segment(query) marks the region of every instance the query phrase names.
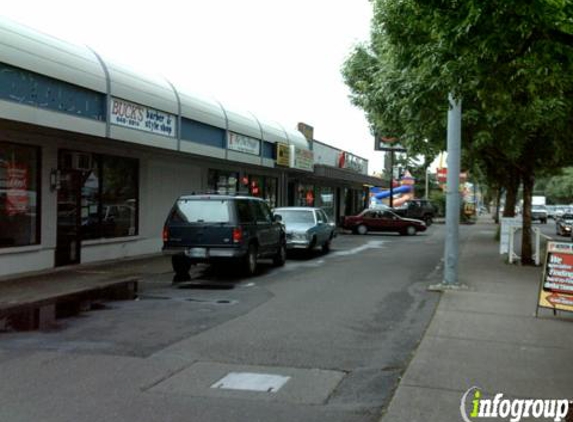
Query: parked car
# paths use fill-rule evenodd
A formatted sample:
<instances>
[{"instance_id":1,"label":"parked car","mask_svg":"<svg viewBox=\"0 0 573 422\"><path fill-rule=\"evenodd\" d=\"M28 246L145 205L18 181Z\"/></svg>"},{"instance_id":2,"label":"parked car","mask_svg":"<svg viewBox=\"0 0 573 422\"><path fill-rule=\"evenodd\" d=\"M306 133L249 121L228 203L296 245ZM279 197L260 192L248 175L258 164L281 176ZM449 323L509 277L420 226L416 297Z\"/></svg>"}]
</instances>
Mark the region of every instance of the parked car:
<instances>
[{"instance_id":1,"label":"parked car","mask_svg":"<svg viewBox=\"0 0 573 422\"><path fill-rule=\"evenodd\" d=\"M402 217L407 218L421 220L425 222L426 226L430 226L433 222L434 217L435 218L437 209L429 200L421 199L413 199L405 202L400 206L393 209L394 213Z\"/></svg>"},{"instance_id":2,"label":"parked car","mask_svg":"<svg viewBox=\"0 0 573 422\"><path fill-rule=\"evenodd\" d=\"M533 205L531 209L531 218L532 222L535 221L539 221L544 224L548 223L547 222L548 217L548 213L545 205Z\"/></svg>"},{"instance_id":3,"label":"parked car","mask_svg":"<svg viewBox=\"0 0 573 422\"><path fill-rule=\"evenodd\" d=\"M556 219L556 234L563 236L571 236L572 232L573 218L573 213L570 211L568 211L559 218Z\"/></svg>"},{"instance_id":4,"label":"parked car","mask_svg":"<svg viewBox=\"0 0 573 422\"><path fill-rule=\"evenodd\" d=\"M556 205L555 208L555 214L554 218L556 219L562 217L564 213L565 213L568 211L569 207L566 205Z\"/></svg>"},{"instance_id":5,"label":"parked car","mask_svg":"<svg viewBox=\"0 0 573 422\"><path fill-rule=\"evenodd\" d=\"M283 207L274 209L274 214L280 216L283 223L285 225L287 249L304 249L309 251L317 247L321 247L324 253L330 251L331 243L336 234L336 227L334 223L330 221L325 212L321 208L303 207Z\"/></svg>"},{"instance_id":6,"label":"parked car","mask_svg":"<svg viewBox=\"0 0 573 422\"><path fill-rule=\"evenodd\" d=\"M261 199L247 196L213 195L187 195L177 199L166 220L163 233L163 252L172 255L173 269L178 279L186 279L191 265L199 262L216 263L231 262L239 264L247 275L253 275L256 271L258 258L272 258L275 265L279 266L284 265L286 258L286 237L283 224L274 216L266 202Z\"/></svg>"},{"instance_id":7,"label":"parked car","mask_svg":"<svg viewBox=\"0 0 573 422\"><path fill-rule=\"evenodd\" d=\"M547 212L548 214L548 218L552 219L556 219L556 215L557 207L554 205L546 205Z\"/></svg>"},{"instance_id":8,"label":"parked car","mask_svg":"<svg viewBox=\"0 0 573 422\"><path fill-rule=\"evenodd\" d=\"M427 229L426 222L416 219L404 218L391 211L380 211L367 209L355 216L348 216L344 218L342 225L345 229L351 230L354 233L363 235L371 231L376 232L397 232L403 235L414 235Z\"/></svg>"}]
</instances>

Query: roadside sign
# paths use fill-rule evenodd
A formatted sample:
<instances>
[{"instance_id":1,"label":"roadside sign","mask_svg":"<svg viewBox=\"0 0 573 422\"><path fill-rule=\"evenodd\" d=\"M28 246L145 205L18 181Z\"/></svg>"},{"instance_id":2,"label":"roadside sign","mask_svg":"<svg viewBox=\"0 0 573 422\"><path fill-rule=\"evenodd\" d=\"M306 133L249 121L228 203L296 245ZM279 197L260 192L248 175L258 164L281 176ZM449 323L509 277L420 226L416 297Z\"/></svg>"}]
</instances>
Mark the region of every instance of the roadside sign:
<instances>
[{"instance_id":1,"label":"roadside sign","mask_svg":"<svg viewBox=\"0 0 573 422\"><path fill-rule=\"evenodd\" d=\"M398 137L375 135L375 150L379 151L402 152L407 152L406 148L401 145Z\"/></svg>"},{"instance_id":2,"label":"roadside sign","mask_svg":"<svg viewBox=\"0 0 573 422\"><path fill-rule=\"evenodd\" d=\"M538 303L537 307L547 308L562 311L573 312L573 243L561 242L548 242L543 274L539 291Z\"/></svg>"},{"instance_id":3,"label":"roadside sign","mask_svg":"<svg viewBox=\"0 0 573 422\"><path fill-rule=\"evenodd\" d=\"M510 250L510 232L512 227L522 227L522 217L505 217L500 219L501 223L500 244L500 255L504 254L508 254Z\"/></svg>"}]
</instances>

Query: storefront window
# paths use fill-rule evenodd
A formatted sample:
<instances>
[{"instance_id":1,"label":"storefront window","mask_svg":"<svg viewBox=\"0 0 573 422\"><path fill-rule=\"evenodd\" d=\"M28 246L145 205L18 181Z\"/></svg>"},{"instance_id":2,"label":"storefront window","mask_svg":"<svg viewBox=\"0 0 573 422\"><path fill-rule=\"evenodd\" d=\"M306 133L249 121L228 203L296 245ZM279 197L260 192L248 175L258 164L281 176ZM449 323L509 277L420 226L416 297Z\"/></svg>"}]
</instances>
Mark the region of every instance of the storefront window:
<instances>
[{"instance_id":1,"label":"storefront window","mask_svg":"<svg viewBox=\"0 0 573 422\"><path fill-rule=\"evenodd\" d=\"M234 172L228 172L210 169L208 175L208 186L209 190L216 192L220 194L226 194L233 195L237 193L238 183L238 173Z\"/></svg>"},{"instance_id":2,"label":"storefront window","mask_svg":"<svg viewBox=\"0 0 573 422\"><path fill-rule=\"evenodd\" d=\"M264 198L267 202L271 208L275 208L277 205L277 194L278 182L277 178L269 177L265 179L265 185Z\"/></svg>"},{"instance_id":3,"label":"storefront window","mask_svg":"<svg viewBox=\"0 0 573 422\"><path fill-rule=\"evenodd\" d=\"M40 243L39 229L40 219L39 171L40 165L40 154L38 148L8 143L0 142L0 247L10 247L31 245Z\"/></svg>"},{"instance_id":4,"label":"storefront window","mask_svg":"<svg viewBox=\"0 0 573 422\"><path fill-rule=\"evenodd\" d=\"M92 169L82 173L81 194L81 217L82 239L93 239L101 237L101 221L100 217L101 213L100 206L100 186L101 188L100 177L99 160L93 160Z\"/></svg>"},{"instance_id":5,"label":"storefront window","mask_svg":"<svg viewBox=\"0 0 573 422\"><path fill-rule=\"evenodd\" d=\"M103 237L111 237L132 236L137 234L137 220L138 164L137 160L117 157L102 156L102 177L101 200L102 206L101 215L102 221Z\"/></svg>"},{"instance_id":6,"label":"storefront window","mask_svg":"<svg viewBox=\"0 0 573 422\"><path fill-rule=\"evenodd\" d=\"M85 153L64 152L60 157L60 171L72 172L80 177L81 213L81 236L82 240L131 236L137 235L138 227L138 178L139 168L137 159Z\"/></svg>"},{"instance_id":7,"label":"storefront window","mask_svg":"<svg viewBox=\"0 0 573 422\"><path fill-rule=\"evenodd\" d=\"M326 213L331 221L334 221L335 217L334 216L335 211L334 198L334 191L332 187L317 186L315 189L315 206L323 209Z\"/></svg>"},{"instance_id":8,"label":"storefront window","mask_svg":"<svg viewBox=\"0 0 573 422\"><path fill-rule=\"evenodd\" d=\"M295 206L306 206L311 207L315 206L315 194L313 185L304 184L300 183L302 184L298 184L297 193L295 200Z\"/></svg>"},{"instance_id":9,"label":"storefront window","mask_svg":"<svg viewBox=\"0 0 573 422\"><path fill-rule=\"evenodd\" d=\"M272 209L277 206L277 189L278 183L277 179L278 178L254 175L243 176L241 180L241 184L245 191L247 191L249 195L264 199Z\"/></svg>"}]
</instances>

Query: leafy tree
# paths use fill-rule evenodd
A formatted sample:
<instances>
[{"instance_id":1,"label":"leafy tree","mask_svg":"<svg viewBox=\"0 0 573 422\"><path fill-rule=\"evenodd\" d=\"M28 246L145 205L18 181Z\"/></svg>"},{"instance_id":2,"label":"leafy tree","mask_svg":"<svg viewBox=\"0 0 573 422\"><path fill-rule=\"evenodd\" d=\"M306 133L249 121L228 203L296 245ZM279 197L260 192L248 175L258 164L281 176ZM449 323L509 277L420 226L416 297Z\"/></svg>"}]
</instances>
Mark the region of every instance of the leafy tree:
<instances>
[{"instance_id":1,"label":"leafy tree","mask_svg":"<svg viewBox=\"0 0 573 422\"><path fill-rule=\"evenodd\" d=\"M481 169L490 184L500 178L500 183L515 200L520 180L523 185L524 213L522 263L532 263L530 208L535 176L560 167L572 155L567 136L573 125L573 3L563 0L533 0L525 2L518 0L373 0L374 12L370 43L357 46L345 63L343 75L352 92L352 101L364 109L375 133L398 136L411 151L430 155L444 148L448 92L463 100L463 147L473 166Z\"/></svg>"},{"instance_id":2,"label":"leafy tree","mask_svg":"<svg viewBox=\"0 0 573 422\"><path fill-rule=\"evenodd\" d=\"M549 179L545 188L545 193L554 203L561 204L573 204L573 167L564 168L562 175L555 176Z\"/></svg>"}]
</instances>

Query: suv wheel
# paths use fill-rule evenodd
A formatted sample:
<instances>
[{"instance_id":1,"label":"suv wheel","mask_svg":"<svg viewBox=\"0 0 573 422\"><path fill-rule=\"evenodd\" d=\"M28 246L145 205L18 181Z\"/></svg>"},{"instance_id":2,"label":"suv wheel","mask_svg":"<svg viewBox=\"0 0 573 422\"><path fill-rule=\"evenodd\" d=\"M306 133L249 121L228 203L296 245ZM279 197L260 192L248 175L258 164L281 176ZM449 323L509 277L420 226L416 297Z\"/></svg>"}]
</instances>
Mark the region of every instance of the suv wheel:
<instances>
[{"instance_id":1,"label":"suv wheel","mask_svg":"<svg viewBox=\"0 0 573 422\"><path fill-rule=\"evenodd\" d=\"M183 255L179 254L172 256L172 267L175 274L174 278L174 282L185 281L189 281L190 279L189 271L191 267L191 263L187 257Z\"/></svg>"},{"instance_id":2,"label":"suv wheel","mask_svg":"<svg viewBox=\"0 0 573 422\"><path fill-rule=\"evenodd\" d=\"M277 253L273 259L273 264L276 266L284 266L286 261L286 253L287 255L286 249L286 245L284 241L282 241L277 252Z\"/></svg>"},{"instance_id":3,"label":"suv wheel","mask_svg":"<svg viewBox=\"0 0 573 422\"><path fill-rule=\"evenodd\" d=\"M255 274L257 267L257 248L254 244L250 244L248 248L247 254L244 259L243 266L244 271L247 276L251 276Z\"/></svg>"},{"instance_id":4,"label":"suv wheel","mask_svg":"<svg viewBox=\"0 0 573 422\"><path fill-rule=\"evenodd\" d=\"M425 216L424 216L423 220L425 223L427 227L431 226L433 222L433 219L431 215L427 215Z\"/></svg>"}]
</instances>

